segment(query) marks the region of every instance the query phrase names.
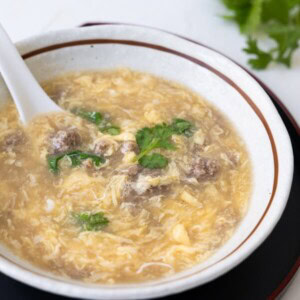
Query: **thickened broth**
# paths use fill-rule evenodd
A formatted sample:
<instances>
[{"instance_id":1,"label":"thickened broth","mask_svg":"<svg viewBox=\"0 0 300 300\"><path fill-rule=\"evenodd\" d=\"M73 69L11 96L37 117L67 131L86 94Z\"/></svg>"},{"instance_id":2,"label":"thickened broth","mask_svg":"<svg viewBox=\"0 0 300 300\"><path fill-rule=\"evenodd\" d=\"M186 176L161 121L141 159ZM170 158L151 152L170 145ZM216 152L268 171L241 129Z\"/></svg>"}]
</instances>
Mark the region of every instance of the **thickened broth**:
<instances>
[{"instance_id":1,"label":"thickened broth","mask_svg":"<svg viewBox=\"0 0 300 300\"><path fill-rule=\"evenodd\" d=\"M229 239L245 214L251 190L251 168L248 154L242 140L224 116L199 96L182 86L150 75L125 69L103 72L86 72L67 74L44 83L45 91L67 112L39 116L26 127L21 126L15 106L11 101L0 109L0 240L16 254L38 266L56 274L95 283L118 283L147 281L170 275L204 261Z\"/></svg>"}]
</instances>

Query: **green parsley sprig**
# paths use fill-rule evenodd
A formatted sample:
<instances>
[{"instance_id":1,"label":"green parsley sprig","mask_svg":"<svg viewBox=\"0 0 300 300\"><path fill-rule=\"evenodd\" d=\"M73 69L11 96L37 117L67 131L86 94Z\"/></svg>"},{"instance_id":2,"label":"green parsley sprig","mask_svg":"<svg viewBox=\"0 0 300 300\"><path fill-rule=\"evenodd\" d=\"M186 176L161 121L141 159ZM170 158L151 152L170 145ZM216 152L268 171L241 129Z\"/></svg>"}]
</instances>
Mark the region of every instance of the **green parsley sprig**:
<instances>
[{"instance_id":1,"label":"green parsley sprig","mask_svg":"<svg viewBox=\"0 0 300 300\"><path fill-rule=\"evenodd\" d=\"M87 110L76 108L78 109L73 109L72 112L76 115L94 124L98 127L101 132L106 133L112 135L116 135L120 134L121 129L117 126L112 124L109 120L105 119L101 113L100 112L90 111L85 111Z\"/></svg>"},{"instance_id":2,"label":"green parsley sprig","mask_svg":"<svg viewBox=\"0 0 300 300\"><path fill-rule=\"evenodd\" d=\"M105 217L103 212L99 212L94 214L90 213L84 213L86 212L82 213L74 213L73 216L78 224L80 225L83 231L98 231L102 229L108 225L109 221L106 217Z\"/></svg>"},{"instance_id":3,"label":"green parsley sprig","mask_svg":"<svg viewBox=\"0 0 300 300\"><path fill-rule=\"evenodd\" d=\"M90 159L92 160L95 166L100 166L103 162L104 164L105 160L102 156L94 155L96 154L85 153L81 151L77 150L76 150L68 152L57 154L49 155L47 158L48 166L50 171L54 173L58 173L59 171L59 161L65 157L68 157L71 161L71 166L74 167L79 166L82 162L83 160Z\"/></svg>"},{"instance_id":4,"label":"green parsley sprig","mask_svg":"<svg viewBox=\"0 0 300 300\"><path fill-rule=\"evenodd\" d=\"M266 69L268 65L272 62L280 63L290 67L293 53L299 47L300 39L300 0L221 0L233 13L229 16L224 17L237 23L242 33L247 35L247 47L242 50L254 57L247 61L253 68L259 70ZM259 40L257 36L267 37L275 42L275 46L263 51L258 45Z\"/></svg>"},{"instance_id":5,"label":"green parsley sprig","mask_svg":"<svg viewBox=\"0 0 300 300\"><path fill-rule=\"evenodd\" d=\"M156 125L150 128L148 127L139 130L136 135L136 141L139 147L140 152L135 159L139 162L139 164L146 168L157 169L166 167L168 163L168 159L164 156L158 153L148 154L153 150L159 148L169 150L175 150L176 146L172 142L170 139L173 134L182 135L189 137L192 135L192 130L193 126L190 122L183 119L178 118L173 120L171 124L167 125L166 123Z\"/></svg>"}]
</instances>

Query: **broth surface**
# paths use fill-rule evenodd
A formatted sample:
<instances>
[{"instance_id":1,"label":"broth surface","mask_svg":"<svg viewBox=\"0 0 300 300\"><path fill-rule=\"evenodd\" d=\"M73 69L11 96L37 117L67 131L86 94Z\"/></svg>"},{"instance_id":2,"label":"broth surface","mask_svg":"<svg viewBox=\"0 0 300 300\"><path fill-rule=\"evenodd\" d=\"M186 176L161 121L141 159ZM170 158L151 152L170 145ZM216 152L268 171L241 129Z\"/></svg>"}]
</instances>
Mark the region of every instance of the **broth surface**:
<instances>
[{"instance_id":1,"label":"broth surface","mask_svg":"<svg viewBox=\"0 0 300 300\"><path fill-rule=\"evenodd\" d=\"M227 119L199 96L181 85L146 74L124 69L102 72L86 72L67 74L44 83L43 87L52 99L69 112L51 114L38 117L26 127L21 126L15 106L11 101L0 109L0 241L18 255L38 266L59 275L90 282L109 284L146 281L164 277L193 266L205 260L230 238L246 212L251 189L251 164L243 142ZM152 128L158 124L171 124L176 117L192 123L192 135L172 134L169 140L177 149L156 148L149 154L158 153L167 158L168 164L164 168L154 169L142 167L135 159L140 152L136 142L136 132L145 127ZM50 172L47 162L49 156L73 150L100 156L106 160L97 167L92 159L84 159L77 167L70 167L72 161L66 156L59 161L57 173ZM96 125L88 120L72 113L79 110L101 112L106 122L120 127L120 134L113 135L100 131ZM93 230L83 227L76 216L83 213L90 215L102 212L109 223Z\"/></svg>"}]
</instances>

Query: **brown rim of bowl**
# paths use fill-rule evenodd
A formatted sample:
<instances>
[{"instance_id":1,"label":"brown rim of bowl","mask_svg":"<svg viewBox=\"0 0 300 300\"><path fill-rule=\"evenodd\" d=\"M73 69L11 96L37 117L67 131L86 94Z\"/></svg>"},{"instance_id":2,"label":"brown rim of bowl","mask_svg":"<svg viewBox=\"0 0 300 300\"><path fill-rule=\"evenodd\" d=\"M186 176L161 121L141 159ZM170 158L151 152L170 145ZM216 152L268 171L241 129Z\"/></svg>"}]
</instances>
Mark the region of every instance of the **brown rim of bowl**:
<instances>
[{"instance_id":1,"label":"brown rim of bowl","mask_svg":"<svg viewBox=\"0 0 300 300\"><path fill-rule=\"evenodd\" d=\"M190 277L211 267L222 261L230 256L235 252L252 236L264 219L271 205L275 195L277 187L279 167L277 151L274 139L270 128L262 113L251 99L235 82L219 71L202 61L193 57L175 50L154 44L130 40L108 39L87 39L85 40L76 40L68 42L55 44L30 51L22 55L24 60L40 54L68 47L99 44L118 44L130 46L142 47L164 52L175 55L190 61L212 72L231 86L241 95L253 110L261 121L267 133L272 148L274 163L274 176L272 192L267 206L261 217L248 236L233 250L228 254L214 263L208 266L203 269L176 279L170 280L166 282L157 282L152 285L159 285L168 283L171 281L175 281ZM36 272L30 271L40 276L49 277ZM103 23L103 25L111 25L108 23ZM24 267L18 266L26 270L28 270ZM114 23L113 25L123 25Z\"/></svg>"},{"instance_id":2,"label":"brown rim of bowl","mask_svg":"<svg viewBox=\"0 0 300 300\"><path fill-rule=\"evenodd\" d=\"M107 22L88 22L80 25L79 27L99 26L102 25L127 25L147 28L167 33L193 43L209 49L225 57L230 60L236 64L253 77L263 88L275 101L281 108L287 116L294 127L298 135L300 135L300 128L297 123L295 119L291 113L283 103L283 102L272 90L272 89L245 67L240 64L233 59L221 52L211 47L192 39L182 35L171 32L167 30L156 28L157 27L139 25L132 23Z\"/></svg>"}]
</instances>

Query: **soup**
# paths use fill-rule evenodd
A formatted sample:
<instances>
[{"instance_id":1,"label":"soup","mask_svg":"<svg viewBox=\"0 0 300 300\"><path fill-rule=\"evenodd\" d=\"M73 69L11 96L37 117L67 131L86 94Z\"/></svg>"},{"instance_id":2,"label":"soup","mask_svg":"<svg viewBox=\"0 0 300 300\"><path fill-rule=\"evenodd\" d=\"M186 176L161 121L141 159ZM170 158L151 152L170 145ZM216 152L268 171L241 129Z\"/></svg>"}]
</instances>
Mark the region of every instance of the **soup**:
<instances>
[{"instance_id":1,"label":"soup","mask_svg":"<svg viewBox=\"0 0 300 300\"><path fill-rule=\"evenodd\" d=\"M170 275L204 261L231 237L246 211L251 189L251 168L248 154L242 140L224 116L197 94L178 84L150 75L126 69L119 69L105 72L86 72L66 74L44 83L43 88L66 112L49 114L38 117L25 127L20 123L15 106L11 101L4 105L0 111L0 184L1 188L0 205L0 241L16 254L37 266L54 274L88 282L109 284L147 281Z\"/></svg>"}]
</instances>

